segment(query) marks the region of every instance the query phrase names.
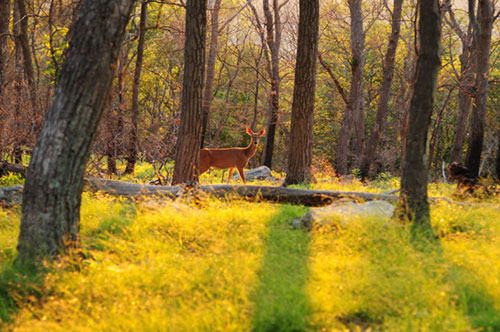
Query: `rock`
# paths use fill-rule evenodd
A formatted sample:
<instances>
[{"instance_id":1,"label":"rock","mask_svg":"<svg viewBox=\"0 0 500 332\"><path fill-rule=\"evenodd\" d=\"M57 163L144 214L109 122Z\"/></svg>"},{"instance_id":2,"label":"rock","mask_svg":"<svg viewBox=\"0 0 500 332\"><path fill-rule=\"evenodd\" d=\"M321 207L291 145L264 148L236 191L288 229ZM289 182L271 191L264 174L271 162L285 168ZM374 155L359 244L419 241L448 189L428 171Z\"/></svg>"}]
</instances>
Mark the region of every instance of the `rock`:
<instances>
[{"instance_id":1,"label":"rock","mask_svg":"<svg viewBox=\"0 0 500 332\"><path fill-rule=\"evenodd\" d=\"M276 179L272 176L271 171L267 166L261 166L256 168L255 168L245 172L245 177L247 181L264 180L274 180ZM240 178L239 174L232 175L232 179L236 180Z\"/></svg>"},{"instance_id":2,"label":"rock","mask_svg":"<svg viewBox=\"0 0 500 332\"><path fill-rule=\"evenodd\" d=\"M393 205L385 201L377 200L361 203L357 203L350 201L341 200L330 205L320 208L313 208L307 213L301 217L291 221L292 227L310 230L314 224L336 224L343 227L353 219L372 217L387 220L391 218L395 209Z\"/></svg>"},{"instance_id":3,"label":"rock","mask_svg":"<svg viewBox=\"0 0 500 332\"><path fill-rule=\"evenodd\" d=\"M21 205L22 197L23 186L21 185L13 185L15 186L10 186L0 187L0 205L9 206Z\"/></svg>"}]
</instances>

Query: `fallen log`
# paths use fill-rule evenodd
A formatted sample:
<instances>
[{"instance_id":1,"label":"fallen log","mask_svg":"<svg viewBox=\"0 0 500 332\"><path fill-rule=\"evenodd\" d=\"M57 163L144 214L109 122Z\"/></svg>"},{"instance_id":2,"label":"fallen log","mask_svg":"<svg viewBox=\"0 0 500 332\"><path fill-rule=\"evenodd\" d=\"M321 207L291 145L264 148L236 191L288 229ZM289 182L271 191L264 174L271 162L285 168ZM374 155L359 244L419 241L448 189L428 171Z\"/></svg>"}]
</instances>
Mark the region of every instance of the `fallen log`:
<instances>
[{"instance_id":1,"label":"fallen log","mask_svg":"<svg viewBox=\"0 0 500 332\"><path fill-rule=\"evenodd\" d=\"M28 168L20 164L15 164L4 162L0 162L0 176L2 176L10 172L10 173L14 173L19 174L23 177L25 177Z\"/></svg>"},{"instance_id":2,"label":"fallen log","mask_svg":"<svg viewBox=\"0 0 500 332\"><path fill-rule=\"evenodd\" d=\"M239 197L254 200L259 199L279 203L285 203L310 206L324 206L330 204L335 200L343 198L349 198L353 200L360 200L364 201L377 200L396 201L399 196L358 192L328 191L330 190L313 190L271 186L243 185L239 185L217 184L218 185L201 185L194 189L217 198L235 198ZM160 186L130 183L121 181L103 179L95 178L87 179L88 189L94 191L100 191L112 195L127 196L131 197L138 196L151 196L151 195L174 199L183 193L182 187L176 186Z\"/></svg>"},{"instance_id":3,"label":"fallen log","mask_svg":"<svg viewBox=\"0 0 500 332\"><path fill-rule=\"evenodd\" d=\"M195 186L193 190L218 198L243 198L251 200L259 200L280 203L285 203L309 206L326 206L339 199L350 199L356 201L363 201L382 200L392 202L397 201L398 195L379 194L360 192L353 192L322 190L299 189L295 188L270 186L240 185L217 184L215 185L205 185ZM88 178L86 182L85 190L97 192L102 192L111 195L138 198L148 196L154 196L173 200L182 195L184 190L183 186L160 186L132 183L120 181L97 178ZM8 204L13 203L20 203L22 194L22 186L13 186L9 187L0 187L0 201ZM431 201L436 201L443 200L453 204L453 202L445 198L430 198Z\"/></svg>"}]
</instances>

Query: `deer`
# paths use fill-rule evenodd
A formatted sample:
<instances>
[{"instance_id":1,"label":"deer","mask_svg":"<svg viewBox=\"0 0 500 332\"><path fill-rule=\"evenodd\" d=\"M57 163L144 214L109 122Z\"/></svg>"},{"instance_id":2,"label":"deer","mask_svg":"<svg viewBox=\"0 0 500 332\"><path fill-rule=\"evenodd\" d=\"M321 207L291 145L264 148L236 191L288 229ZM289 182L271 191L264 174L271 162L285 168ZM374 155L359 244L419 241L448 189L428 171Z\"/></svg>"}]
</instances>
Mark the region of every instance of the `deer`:
<instances>
[{"instance_id":1,"label":"deer","mask_svg":"<svg viewBox=\"0 0 500 332\"><path fill-rule=\"evenodd\" d=\"M252 132L247 126L246 129L246 133L251 136L251 141L247 147L219 148L204 148L200 150L199 159L199 173L200 175L211 168L222 169L229 169L228 184L235 167L245 185L246 181L243 169L247 165L249 161L255 154L258 145L259 137L262 137L265 133L265 129L263 129L257 133Z\"/></svg>"}]
</instances>

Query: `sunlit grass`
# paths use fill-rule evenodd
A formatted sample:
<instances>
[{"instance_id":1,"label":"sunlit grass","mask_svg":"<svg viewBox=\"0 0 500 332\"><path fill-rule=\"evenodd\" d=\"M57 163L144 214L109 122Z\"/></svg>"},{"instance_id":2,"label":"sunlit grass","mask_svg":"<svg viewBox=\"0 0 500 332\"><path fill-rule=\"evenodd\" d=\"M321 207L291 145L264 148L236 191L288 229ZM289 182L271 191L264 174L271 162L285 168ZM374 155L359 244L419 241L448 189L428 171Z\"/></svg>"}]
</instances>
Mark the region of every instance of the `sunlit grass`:
<instances>
[{"instance_id":1,"label":"sunlit grass","mask_svg":"<svg viewBox=\"0 0 500 332\"><path fill-rule=\"evenodd\" d=\"M425 241L411 236L410 227L394 222L367 218L347 221L341 228L334 225L313 228L309 233L291 228L288 221L306 212L305 207L208 199L196 206L153 199L136 201L86 193L83 200L81 224L82 244L89 258L76 268L62 261L42 272L26 270L14 264L20 218L20 209L0 209L0 319L5 321L0 329L19 331L363 331L500 331L500 201L497 195L489 197L486 204L474 197L466 198L458 204L435 203L430 207L435 241ZM356 180L313 183L332 190L383 192L399 184L397 179L388 179L364 185ZM443 196L453 200L454 184L430 184L430 196Z\"/></svg>"}]
</instances>

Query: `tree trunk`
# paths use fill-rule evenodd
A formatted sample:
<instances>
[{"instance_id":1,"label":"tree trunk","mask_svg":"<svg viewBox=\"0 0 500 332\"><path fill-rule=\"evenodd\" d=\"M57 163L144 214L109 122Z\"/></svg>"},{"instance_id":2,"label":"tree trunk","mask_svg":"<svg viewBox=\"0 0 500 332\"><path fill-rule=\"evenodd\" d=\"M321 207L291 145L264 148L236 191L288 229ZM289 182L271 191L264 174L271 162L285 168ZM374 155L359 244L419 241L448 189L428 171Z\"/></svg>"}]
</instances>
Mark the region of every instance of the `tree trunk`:
<instances>
[{"instance_id":1,"label":"tree trunk","mask_svg":"<svg viewBox=\"0 0 500 332\"><path fill-rule=\"evenodd\" d=\"M0 137L5 137L4 129L6 116L4 108L6 106L4 101L5 99L5 88L7 84L7 80L6 76L7 68L8 44L8 40L10 16L11 8L10 0L0 0ZM0 139L0 160L1 160L5 151L5 141L2 139Z\"/></svg>"},{"instance_id":2,"label":"tree trunk","mask_svg":"<svg viewBox=\"0 0 500 332\"><path fill-rule=\"evenodd\" d=\"M418 54L415 85L410 107L408 132L406 142L406 152L404 156L402 171L401 190L399 205L399 211L401 219L412 221L413 225L426 231L431 231L429 206L427 197L429 130L434 101L438 75L441 63L440 50L441 20L438 0L419 0L418 4L419 16L419 30L420 47Z\"/></svg>"},{"instance_id":3,"label":"tree trunk","mask_svg":"<svg viewBox=\"0 0 500 332\"><path fill-rule=\"evenodd\" d=\"M28 26L28 13L27 15L26 5L24 0L16 0L17 6L19 12L20 20L19 25L20 27L18 37L22 51L23 55L23 63L25 76L27 80L29 88L29 92L31 99L33 109L37 115L37 109L38 105L37 100L37 91L34 68L33 69L32 57L31 52L29 47Z\"/></svg>"},{"instance_id":4,"label":"tree trunk","mask_svg":"<svg viewBox=\"0 0 500 332\"><path fill-rule=\"evenodd\" d=\"M391 35L389 39L388 46L384 61L382 83L379 93L379 102L374 126L361 159L360 168L361 174L364 180L369 176L371 166L373 160L376 155L378 143L383 132L388 112L388 107L392 83L394 75L395 60L395 56L398 44L400 33L401 16L403 0L395 0L392 13L392 24Z\"/></svg>"},{"instance_id":5,"label":"tree trunk","mask_svg":"<svg viewBox=\"0 0 500 332\"><path fill-rule=\"evenodd\" d=\"M2 101L3 95L6 82L6 77L5 77L7 61L6 61L8 53L8 40L10 16L11 7L10 0L0 0L0 104Z\"/></svg>"},{"instance_id":6,"label":"tree trunk","mask_svg":"<svg viewBox=\"0 0 500 332\"><path fill-rule=\"evenodd\" d=\"M352 75L350 93L348 99L348 103L343 118L336 149L336 169L339 174L344 175L348 173L348 160L350 139L353 135L353 126L356 139L354 143L356 152L359 156L363 150L364 140L364 97L363 88L364 54L364 40L363 21L361 4L361 0L349 0L349 5L351 20L351 69Z\"/></svg>"},{"instance_id":7,"label":"tree trunk","mask_svg":"<svg viewBox=\"0 0 500 332\"><path fill-rule=\"evenodd\" d=\"M215 0L214 7L212 10L211 23L211 38L209 52L207 62L206 74L202 105L202 112L203 116L202 127L201 147L203 149L208 129L208 125L210 118L210 109L213 96L212 92L214 79L216 58L218 46L219 28L219 16L221 1L223 0Z\"/></svg>"},{"instance_id":8,"label":"tree trunk","mask_svg":"<svg viewBox=\"0 0 500 332\"><path fill-rule=\"evenodd\" d=\"M455 129L455 136L449 162L462 162L463 149L467 133L467 127L468 119L471 107L471 97L474 83L473 54L472 49L471 22L469 21L467 32L464 32L461 28L455 17L452 9L450 0L446 0L444 5L449 17L448 24L457 34L462 44L462 53L459 57L460 65L460 72L457 77L458 83L458 114Z\"/></svg>"},{"instance_id":9,"label":"tree trunk","mask_svg":"<svg viewBox=\"0 0 500 332\"><path fill-rule=\"evenodd\" d=\"M266 42L271 54L270 67L271 84L270 101L270 107L268 115L267 124L266 137L264 149L264 158L263 165L272 168L272 162L276 129L278 121L279 109L279 88L280 84L279 67L279 57L281 42L281 36L282 30L280 14L280 7L278 4L278 0L273 0L273 6L274 20L270 9L268 0L263 0L263 8L266 19Z\"/></svg>"},{"instance_id":10,"label":"tree trunk","mask_svg":"<svg viewBox=\"0 0 500 332\"><path fill-rule=\"evenodd\" d=\"M474 0L469 0L469 15L472 15L471 19L474 29L475 48L476 55L475 59L476 63L475 93L471 121L471 130L466 160L466 166L472 174L478 176L479 172L483 142L486 113L489 72L489 56L491 44L493 21L493 14L491 0L479 0L477 22L474 16Z\"/></svg>"},{"instance_id":11,"label":"tree trunk","mask_svg":"<svg viewBox=\"0 0 500 332\"><path fill-rule=\"evenodd\" d=\"M311 182L312 147L313 137L313 126L315 91L316 75L316 62L318 50L319 6L319 0L300 0L300 10L298 34L298 41L293 100L292 104L291 137L289 149L288 168L285 185Z\"/></svg>"},{"instance_id":12,"label":"tree trunk","mask_svg":"<svg viewBox=\"0 0 500 332\"><path fill-rule=\"evenodd\" d=\"M496 172L496 176L498 181L500 181L500 130L497 131L498 146L496 160L495 164Z\"/></svg>"},{"instance_id":13,"label":"tree trunk","mask_svg":"<svg viewBox=\"0 0 500 332\"><path fill-rule=\"evenodd\" d=\"M137 50L137 55L132 88L132 97L131 122L132 126L129 138L127 163L125 171L126 174L133 174L138 153L138 129L139 107L139 98L140 78L142 70L145 38L147 17L147 9L148 1L142 0L139 29L139 36Z\"/></svg>"},{"instance_id":14,"label":"tree trunk","mask_svg":"<svg viewBox=\"0 0 500 332\"><path fill-rule=\"evenodd\" d=\"M110 0L102 1L86 0L82 7L71 38L70 44L60 76L60 80L37 143L33 153L25 184L23 195L21 227L17 249L21 261L36 261L43 256L65 254L74 250L78 251L80 246L79 225L84 172L112 81L114 68L121 44L134 2L133 0Z\"/></svg>"},{"instance_id":15,"label":"tree trunk","mask_svg":"<svg viewBox=\"0 0 500 332\"><path fill-rule=\"evenodd\" d=\"M183 82L181 118L177 145L173 179L172 183L177 184L185 182L198 182L199 173L198 168L199 162L199 149L201 141L202 119L202 100L203 80L205 64L205 49L206 29L207 21L206 16L207 0L188 0L186 7L186 25L184 63L184 75Z\"/></svg>"}]
</instances>

